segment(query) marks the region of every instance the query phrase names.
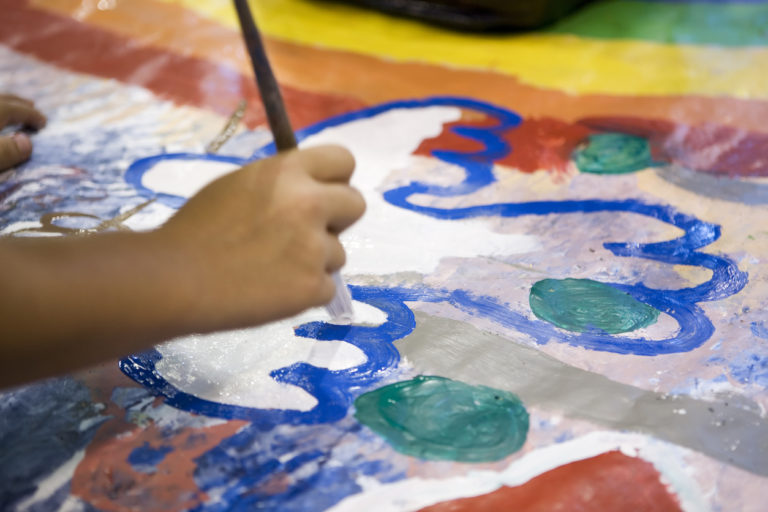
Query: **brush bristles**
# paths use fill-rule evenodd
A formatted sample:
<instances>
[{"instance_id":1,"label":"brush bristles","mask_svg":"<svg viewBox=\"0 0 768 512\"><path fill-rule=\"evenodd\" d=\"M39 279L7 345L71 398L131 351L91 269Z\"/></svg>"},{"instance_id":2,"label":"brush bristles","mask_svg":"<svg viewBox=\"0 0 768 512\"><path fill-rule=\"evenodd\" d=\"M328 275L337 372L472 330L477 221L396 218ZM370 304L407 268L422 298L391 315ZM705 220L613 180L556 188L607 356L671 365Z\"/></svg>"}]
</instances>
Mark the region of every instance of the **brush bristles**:
<instances>
[{"instance_id":1,"label":"brush bristles","mask_svg":"<svg viewBox=\"0 0 768 512\"><path fill-rule=\"evenodd\" d=\"M334 297L330 303L326 305L326 309L334 323L341 324L350 324L354 317L351 295L340 274L337 272L332 275L336 288L336 292Z\"/></svg>"}]
</instances>

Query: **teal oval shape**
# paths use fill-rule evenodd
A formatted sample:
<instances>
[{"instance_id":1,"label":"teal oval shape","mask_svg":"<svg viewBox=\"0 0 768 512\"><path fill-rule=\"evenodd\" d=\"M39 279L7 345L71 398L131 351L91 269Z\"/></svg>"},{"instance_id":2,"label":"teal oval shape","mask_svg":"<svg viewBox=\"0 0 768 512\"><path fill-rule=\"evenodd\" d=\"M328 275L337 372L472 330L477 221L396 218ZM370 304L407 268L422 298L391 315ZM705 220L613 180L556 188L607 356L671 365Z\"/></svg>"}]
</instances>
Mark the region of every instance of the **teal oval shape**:
<instances>
[{"instance_id":1,"label":"teal oval shape","mask_svg":"<svg viewBox=\"0 0 768 512\"><path fill-rule=\"evenodd\" d=\"M653 307L639 301L628 294L609 285L591 279L545 279L534 284L530 291L529 302L532 311L537 317L563 329L575 332L604 332L612 334L626 333L652 325L657 321L660 311Z\"/></svg>"},{"instance_id":2,"label":"teal oval shape","mask_svg":"<svg viewBox=\"0 0 768 512\"><path fill-rule=\"evenodd\" d=\"M399 452L423 459L468 462L487 462L499 460L519 450L525 442L529 426L529 415L520 400L512 393L483 386L474 386L438 376L419 376L413 379L392 384L362 395L355 400L355 416L359 421L384 438Z\"/></svg>"},{"instance_id":3,"label":"teal oval shape","mask_svg":"<svg viewBox=\"0 0 768 512\"><path fill-rule=\"evenodd\" d=\"M572 157L576 166L580 172L598 174L622 174L634 172L650 167L664 164L653 161L649 144L645 138L621 133L604 133L590 135L586 144L575 149Z\"/></svg>"}]
</instances>

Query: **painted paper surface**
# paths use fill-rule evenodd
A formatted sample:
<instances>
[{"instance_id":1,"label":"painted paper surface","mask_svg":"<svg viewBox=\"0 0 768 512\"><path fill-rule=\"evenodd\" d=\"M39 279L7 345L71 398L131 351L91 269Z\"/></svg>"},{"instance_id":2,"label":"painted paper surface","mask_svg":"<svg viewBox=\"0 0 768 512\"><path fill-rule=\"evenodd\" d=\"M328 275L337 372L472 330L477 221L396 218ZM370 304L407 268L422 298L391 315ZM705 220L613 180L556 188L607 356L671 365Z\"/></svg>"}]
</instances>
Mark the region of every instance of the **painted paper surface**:
<instances>
[{"instance_id":1,"label":"painted paper surface","mask_svg":"<svg viewBox=\"0 0 768 512\"><path fill-rule=\"evenodd\" d=\"M4 392L0 399L0 508L11 510L441 510L506 506L543 511L557 502L597 509L761 511L768 468L767 262L768 146L764 33L754 28L766 14L766 2L597 2L541 33L493 37L457 34L330 3L292 0L255 5L302 146L334 142L349 146L359 164L353 181L369 202L365 218L342 237L350 258L344 273L358 312L353 325L334 325L318 310L255 329L181 338L92 370ZM0 234L7 236L62 236L118 229L144 230L159 226L203 185L249 161L275 153L228 2L187 0L69 1L15 0L6 3L0 41L0 89L33 98L50 122L34 139L34 158L0 179ZM248 103L242 123L214 155L205 150L244 97ZM540 485L559 485L562 494L544 497ZM643 478L627 485L630 472Z\"/></svg>"}]
</instances>

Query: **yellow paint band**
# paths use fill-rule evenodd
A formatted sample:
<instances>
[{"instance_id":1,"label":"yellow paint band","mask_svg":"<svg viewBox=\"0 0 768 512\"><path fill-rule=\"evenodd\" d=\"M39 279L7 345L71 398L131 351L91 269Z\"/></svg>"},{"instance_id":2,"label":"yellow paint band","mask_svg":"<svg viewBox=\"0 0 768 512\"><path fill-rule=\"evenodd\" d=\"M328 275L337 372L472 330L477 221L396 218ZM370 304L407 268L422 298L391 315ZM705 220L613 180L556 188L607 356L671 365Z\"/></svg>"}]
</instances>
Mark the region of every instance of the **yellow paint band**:
<instances>
[{"instance_id":1,"label":"yellow paint band","mask_svg":"<svg viewBox=\"0 0 768 512\"><path fill-rule=\"evenodd\" d=\"M255 0L251 3L262 31L272 37L296 43L342 50L405 62L412 61L470 69L489 70L518 77L520 81L531 85L578 94L646 95L675 95L679 94L722 95L747 99L768 99L768 47L724 47L662 44L642 41L589 39L576 36L551 34L497 35L461 34L402 19L391 18L361 9L319 1L301 0ZM236 17L228 0L162 0L192 9L200 15L232 28L237 28Z\"/></svg>"},{"instance_id":2,"label":"yellow paint band","mask_svg":"<svg viewBox=\"0 0 768 512\"><path fill-rule=\"evenodd\" d=\"M679 123L695 125L714 121L747 130L764 131L768 110L768 101L694 95L670 96L573 95L520 83L516 77L488 71L475 71L431 64L400 62L347 51L324 49L267 37L265 40L272 63L282 84L302 91L344 97L367 105L406 98L440 95L476 97L512 109L526 117L553 117L570 123L586 117L621 116L669 119ZM82 0L28 0L34 8L77 19L91 27L112 32L140 44L218 64L247 76L252 70L238 30L201 16L184 6L152 0L134 0L112 4L109 9L99 9L96 3L85 5Z\"/></svg>"}]
</instances>

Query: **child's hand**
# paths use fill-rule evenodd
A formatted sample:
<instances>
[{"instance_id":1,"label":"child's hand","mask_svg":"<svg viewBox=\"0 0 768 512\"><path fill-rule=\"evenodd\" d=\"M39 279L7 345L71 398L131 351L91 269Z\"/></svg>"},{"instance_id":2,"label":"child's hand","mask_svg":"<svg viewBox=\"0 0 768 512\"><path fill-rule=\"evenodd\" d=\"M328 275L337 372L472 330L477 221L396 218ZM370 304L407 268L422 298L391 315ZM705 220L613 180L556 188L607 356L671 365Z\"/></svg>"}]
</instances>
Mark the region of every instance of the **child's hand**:
<instances>
[{"instance_id":1,"label":"child's hand","mask_svg":"<svg viewBox=\"0 0 768 512\"><path fill-rule=\"evenodd\" d=\"M13 95L0 94L0 129L13 125L18 125L38 129L44 128L46 122L46 117L34 107L33 102ZM30 157L32 149L31 140L26 134L19 132L12 135L0 137L0 171L6 170L25 161Z\"/></svg>"},{"instance_id":2,"label":"child's hand","mask_svg":"<svg viewBox=\"0 0 768 512\"><path fill-rule=\"evenodd\" d=\"M309 307L328 304L336 291L330 274L342 267L347 256L337 236L361 216L365 208L364 198L348 184L355 165L352 155L346 149L336 146L323 146L288 152L250 164L210 184L191 199L158 233L171 248L177 262L171 266L188 265L184 275L185 286L190 286L199 310L194 316L198 329L207 330L255 325L295 314Z\"/></svg>"}]
</instances>

